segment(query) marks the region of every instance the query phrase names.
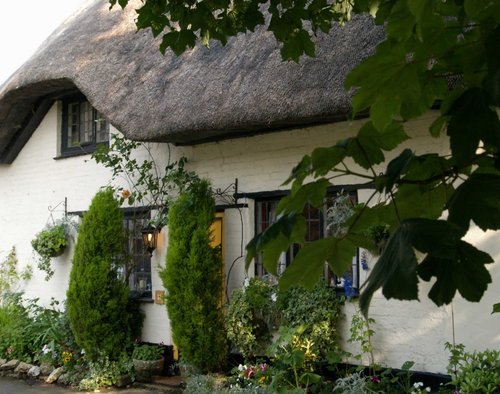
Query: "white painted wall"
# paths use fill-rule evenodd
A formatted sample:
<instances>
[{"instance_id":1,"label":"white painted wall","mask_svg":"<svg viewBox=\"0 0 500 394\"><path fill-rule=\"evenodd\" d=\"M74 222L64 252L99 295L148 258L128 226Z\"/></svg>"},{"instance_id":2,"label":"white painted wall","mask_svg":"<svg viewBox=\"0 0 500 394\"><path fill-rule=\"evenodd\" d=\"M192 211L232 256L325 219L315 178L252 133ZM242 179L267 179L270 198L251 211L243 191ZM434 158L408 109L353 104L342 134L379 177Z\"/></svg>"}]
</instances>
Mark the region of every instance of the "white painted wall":
<instances>
[{"instance_id":1,"label":"white painted wall","mask_svg":"<svg viewBox=\"0 0 500 394\"><path fill-rule=\"evenodd\" d=\"M101 165L97 165L89 155L57 159L59 142L58 138L61 116L60 105L55 104L48 113L19 155L11 165L0 166L0 183L2 192L0 194L0 260L6 255L12 246L16 247L20 267L31 265L34 271L33 279L24 285L25 297L30 298L39 298L42 304L48 305L52 297L60 301L65 300L69 281L73 246L61 256L51 261L56 272L50 281L44 281L45 274L36 268L37 257L31 246L31 240L50 220L49 206L53 207L62 202L66 196L68 203L68 211L83 211L87 210L94 195L101 187L110 184L110 172ZM171 337L165 305L145 304L142 306L148 313L144 328L144 340L158 342L171 343ZM164 248L159 252L155 252L152 261L152 267L164 262ZM161 282L153 268L153 290L162 289ZM156 147L160 161L166 157L166 145ZM62 204L53 215L55 220L63 217Z\"/></svg>"},{"instance_id":2,"label":"white painted wall","mask_svg":"<svg viewBox=\"0 0 500 394\"><path fill-rule=\"evenodd\" d=\"M99 188L109 182L110 172L91 161L89 156L53 160L57 153L58 110L54 106L12 165L0 167L0 207L0 248L5 254L12 245L17 246L20 263L36 265L30 242L32 238L44 225L49 217L48 206L55 205L67 197L69 211L87 210L92 197ZM464 342L469 349L500 348L499 315L490 315L492 303L500 301L493 290L500 277L499 266L494 264L489 267L494 278L481 304L472 304L457 298L452 306L438 308L428 301L425 296L432 284L421 283L421 302L386 301L378 291L373 298L370 315L376 320L374 342L376 362L398 368L407 360L414 360L417 371L446 372L447 358L443 343L452 341L454 332L457 342ZM239 192L246 193L284 189L281 185L297 162L316 147L331 145L355 132L359 127L360 121L307 128L192 146L172 148L173 160L184 154L188 159L188 168L211 180L213 187L224 189L238 178ZM244 260L241 256L241 244L245 245L254 234L254 201L249 198L240 198L237 203L244 204L243 209L226 209L224 223L224 255L229 291L242 285L245 277ZM40 297L46 304L52 296L60 300L65 298L72 250L56 260L56 274L50 282L44 282L42 273L38 272L25 288L28 297ZM172 343L165 305L145 304L143 308L147 314L143 334L145 341ZM447 145L445 140L431 140L423 131L435 115L430 113L425 117L408 125L408 131L414 137L400 148L409 147L423 153L430 147L446 152ZM500 260L500 246L497 233L475 230L468 236L471 241L490 252L496 261ZM168 233L166 229L161 232L161 243L153 255L153 266L164 265ZM346 320L342 332L346 348L356 354L356 346L348 343L350 318L355 309L355 303L345 306ZM166 144L158 144L154 147L156 157L160 162L168 157ZM153 275L153 291L163 288L157 275ZM368 192L359 192L360 201L366 200ZM351 178L348 183L362 183L360 179ZM370 268L376 263L376 259L369 259ZM368 273L361 271L363 281ZM254 271L250 266L249 275Z\"/></svg>"},{"instance_id":3,"label":"white painted wall","mask_svg":"<svg viewBox=\"0 0 500 394\"><path fill-rule=\"evenodd\" d=\"M468 349L500 348L499 315L490 315L492 304L500 301L499 297L495 294L494 287L500 279L500 245L498 232L484 233L476 228L468 238L473 243L489 252L497 263L489 266L494 280L484 297L484 301L478 304L465 302L458 296L452 305L438 308L426 298L433 283L420 282L420 302L386 300L379 291L374 296L369 316L376 319L374 339L375 361L379 364L398 368L407 360L414 361L416 370L446 374L448 355L444 347L445 342L452 342L455 334L456 341L464 343ZM211 180L214 187L223 189L238 177L239 193L277 190L285 188L282 184L288 177L292 168L304 155L310 153L316 146L329 146L352 134L359 128L360 122L355 121L262 135L241 139L224 141L182 148L183 153L188 157L190 167ZM444 139L432 139L425 131L436 115L430 113L417 121L408 123L406 129L412 138L386 159L390 160L407 147L421 154L431 151L448 152L448 142ZM354 353L360 353L357 344L348 344L350 320L356 308L356 302L345 305L346 321L341 330L345 348ZM245 242L252 238L254 230L253 200L240 198L239 202L248 204L248 209L242 209L245 217L244 234ZM242 275L244 261L237 262L229 279L230 287L234 288L241 284L245 276L235 275L235 269ZM236 218L225 217L225 231L237 239L240 225ZM359 201L367 201L370 191L359 191ZM351 177L347 183L363 183L364 180ZM226 253L226 262L232 261L230 257L238 255L237 254ZM369 274L361 271L361 284ZM369 258L369 266L376 264L376 258ZM249 275L253 274L253 267L249 268Z\"/></svg>"}]
</instances>

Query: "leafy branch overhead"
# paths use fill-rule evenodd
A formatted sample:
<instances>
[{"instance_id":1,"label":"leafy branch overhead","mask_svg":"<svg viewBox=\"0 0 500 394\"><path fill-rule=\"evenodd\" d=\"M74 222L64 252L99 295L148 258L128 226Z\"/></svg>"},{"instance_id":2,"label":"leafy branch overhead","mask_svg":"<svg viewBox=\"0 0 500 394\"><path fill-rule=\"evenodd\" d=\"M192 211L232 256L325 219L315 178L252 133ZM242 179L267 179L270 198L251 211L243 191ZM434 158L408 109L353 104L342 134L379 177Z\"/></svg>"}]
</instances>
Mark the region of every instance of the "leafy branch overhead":
<instances>
[{"instance_id":1,"label":"leafy branch overhead","mask_svg":"<svg viewBox=\"0 0 500 394\"><path fill-rule=\"evenodd\" d=\"M345 80L345 88L355 92L352 98L353 115L370 115L357 134L330 147L319 147L300 161L287 181L291 188L291 194L280 203L280 219L248 244L248 262L258 253L263 253L264 263L268 271L275 272L277 257L293 243L305 244L305 225L302 211L306 203L321 207L329 186L346 184L354 176L365 181L373 189L369 201L355 207L354 214L346 221L346 231L304 246L281 279L281 287L287 287L298 281L311 288L320 275L322 265L327 261L335 274L344 271L357 247L369 246L368 229L375 225L387 225L391 235L376 266L369 276L360 299L362 310L366 313L374 292L380 288L387 298L418 299L419 280L434 281L428 296L438 305L449 303L457 291L469 301L479 301L491 280L486 264L491 263L493 258L462 239L473 222L483 230L498 230L500 226L500 124L498 114L500 100L500 2L469 0L364 0L338 1L314 0L305 2L250 0L189 2L145 0L138 11L137 28L151 28L155 36L162 36L161 50L171 49L178 55L200 41L207 46L212 38L225 44L228 38L264 25L281 45L282 59L298 61L302 55L315 56L314 35L319 31L328 32L334 23L347 23L351 13L369 12L377 23L385 26L386 39L378 45L375 53L353 69ZM439 108L439 114L429 128L430 135L449 139L449 154L437 151L421 154L399 147L409 137L405 131L405 122L419 117L433 108ZM386 160L387 151L392 157L381 174L379 168ZM129 0L117 0L123 8Z\"/></svg>"},{"instance_id":2,"label":"leafy branch overhead","mask_svg":"<svg viewBox=\"0 0 500 394\"><path fill-rule=\"evenodd\" d=\"M153 227L161 229L166 223L169 206L177 194L185 190L187 186L197 179L196 173L185 170L186 157L182 157L177 161L172 161L169 146L165 156L167 160L163 168L154 158L150 144L130 140L113 133L110 146L103 144L98 147L91 157L96 161L112 171L112 182L121 179L121 184L125 183L128 187L116 186L119 196L120 204L126 201L130 205L140 204L156 211L150 223Z\"/></svg>"}]
</instances>

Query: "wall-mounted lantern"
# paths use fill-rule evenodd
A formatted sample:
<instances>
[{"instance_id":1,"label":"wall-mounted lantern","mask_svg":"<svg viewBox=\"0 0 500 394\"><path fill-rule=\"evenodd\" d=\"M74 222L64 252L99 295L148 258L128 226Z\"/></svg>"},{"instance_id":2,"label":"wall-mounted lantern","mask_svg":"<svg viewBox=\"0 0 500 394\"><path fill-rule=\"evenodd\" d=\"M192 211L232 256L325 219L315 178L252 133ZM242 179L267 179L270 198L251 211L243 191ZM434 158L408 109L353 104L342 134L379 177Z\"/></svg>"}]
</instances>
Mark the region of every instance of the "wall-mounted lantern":
<instances>
[{"instance_id":1,"label":"wall-mounted lantern","mask_svg":"<svg viewBox=\"0 0 500 394\"><path fill-rule=\"evenodd\" d=\"M142 228L141 232L144 246L150 254L150 256L152 256L152 252L156 249L157 245L157 240L160 230L153 227Z\"/></svg>"}]
</instances>

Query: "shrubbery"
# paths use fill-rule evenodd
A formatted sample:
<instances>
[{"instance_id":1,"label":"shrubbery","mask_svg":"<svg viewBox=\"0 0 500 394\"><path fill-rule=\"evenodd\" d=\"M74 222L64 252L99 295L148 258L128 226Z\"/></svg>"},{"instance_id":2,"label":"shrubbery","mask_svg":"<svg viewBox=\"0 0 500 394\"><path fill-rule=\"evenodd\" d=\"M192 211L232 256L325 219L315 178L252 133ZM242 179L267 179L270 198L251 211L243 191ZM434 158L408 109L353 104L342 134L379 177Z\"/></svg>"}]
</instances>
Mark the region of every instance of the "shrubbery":
<instances>
[{"instance_id":1,"label":"shrubbery","mask_svg":"<svg viewBox=\"0 0 500 394\"><path fill-rule=\"evenodd\" d=\"M252 278L247 286L233 291L228 310L226 322L228 338L237 351L243 354L246 359L267 354L266 350L272 342L273 336L281 326L283 333L297 330L300 326L300 340L312 343L312 350L317 356L317 360L325 360L330 353L340 353L338 329L338 325L342 317L341 308L345 298L337 296L333 290L321 282L311 291L298 286L281 293L276 285L259 278Z\"/></svg>"},{"instance_id":2,"label":"shrubbery","mask_svg":"<svg viewBox=\"0 0 500 394\"><path fill-rule=\"evenodd\" d=\"M123 215L118 202L114 197L112 189L106 189L97 193L83 219L79 230L67 294L67 305L72 329L77 342L85 351L88 358L94 360L102 356L107 356L111 359L116 359L124 349L129 341L127 303L129 290L120 273L125 253L125 238L123 226Z\"/></svg>"},{"instance_id":3,"label":"shrubbery","mask_svg":"<svg viewBox=\"0 0 500 394\"><path fill-rule=\"evenodd\" d=\"M159 273L167 291L166 302L172 329L173 340L178 347L184 360L204 372L218 370L224 366L227 354L227 349L222 306L223 282L223 266L220 251L211 247L210 227L214 219L215 205L208 182L201 181L193 183L185 193L181 194L176 202L171 206L169 214L169 241L165 269Z\"/></svg>"},{"instance_id":4,"label":"shrubbery","mask_svg":"<svg viewBox=\"0 0 500 394\"><path fill-rule=\"evenodd\" d=\"M255 356L265 354L267 347L271 344L272 338L272 334L277 328L280 318L280 314L276 303L277 291L277 285L270 283L259 278L252 278L246 287L233 290L228 308L226 323L227 336L235 349L243 355L246 359L250 359Z\"/></svg>"},{"instance_id":5,"label":"shrubbery","mask_svg":"<svg viewBox=\"0 0 500 394\"><path fill-rule=\"evenodd\" d=\"M466 352L464 344L458 344L454 345L446 342L446 348L450 351L451 355L448 370L452 378L452 384L465 393L496 393L500 392L500 351L491 349L479 352Z\"/></svg>"},{"instance_id":6,"label":"shrubbery","mask_svg":"<svg viewBox=\"0 0 500 394\"><path fill-rule=\"evenodd\" d=\"M0 308L0 358L17 359L27 362L47 362L53 365L64 365L63 352L68 353L73 361L80 356L80 349L76 344L70 328L67 313L57 309L58 302L53 302L51 308L46 308L39 306L36 299L32 300L23 299L21 293L11 293L10 295L6 295Z\"/></svg>"}]
</instances>

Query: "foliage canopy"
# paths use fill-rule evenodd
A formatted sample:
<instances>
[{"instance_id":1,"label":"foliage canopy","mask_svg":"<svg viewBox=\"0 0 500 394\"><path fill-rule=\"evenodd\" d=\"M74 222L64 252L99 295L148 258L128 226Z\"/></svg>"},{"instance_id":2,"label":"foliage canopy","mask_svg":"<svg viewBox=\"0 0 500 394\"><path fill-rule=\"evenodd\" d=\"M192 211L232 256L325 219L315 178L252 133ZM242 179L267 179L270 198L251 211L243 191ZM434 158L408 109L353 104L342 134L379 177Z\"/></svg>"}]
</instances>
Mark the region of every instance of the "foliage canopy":
<instances>
[{"instance_id":1,"label":"foliage canopy","mask_svg":"<svg viewBox=\"0 0 500 394\"><path fill-rule=\"evenodd\" d=\"M275 273L277 257L293 243L304 244L305 226L302 210L307 201L316 206L321 204L329 185L342 183L342 177L355 175L374 185L373 193L367 204L360 204L347 224L347 232L339 237L333 235L303 247L279 282L284 288L299 282L311 288L317 280L323 263L327 260L334 274L342 274L356 248L369 246L365 231L374 225L388 225L391 235L377 265L371 273L360 298L361 309L366 313L374 292L381 287L385 297L408 300L417 299L419 280L435 280L428 295L438 305L450 303L457 291L468 301L479 301L492 279L485 265L492 262L492 258L463 239L473 222L484 231L500 229L500 124L498 114L500 97L500 2L488 0L374 0L332 1L322 0L300 1L277 0L172 1L144 0L138 11L137 28L151 28L155 36L162 35L160 50L170 48L178 55L199 41L208 46L211 38L226 44L228 38L242 32L252 31L259 25L265 25L280 43L282 59L298 61L301 55L315 56L314 34L318 31L327 33L335 22L345 22L352 13L370 12L378 24L385 25L386 39L377 46L376 53L353 69L345 81L345 89L356 88L352 101L353 115L370 115L356 135L330 147L317 148L294 168L287 183L291 185L291 194L280 202L280 219L248 245L248 261L262 251L266 270ZM434 138L445 134L449 140L450 154L444 155L437 152L420 155L398 146L407 139L404 122L419 117L439 103L440 114L430 127L429 132ZM373 167L385 162L385 152L394 151L395 156L380 175ZM355 172L347 166L354 161L365 172ZM129 0L109 0L125 7ZM423 253L423 258L417 257L416 250Z\"/></svg>"}]
</instances>

